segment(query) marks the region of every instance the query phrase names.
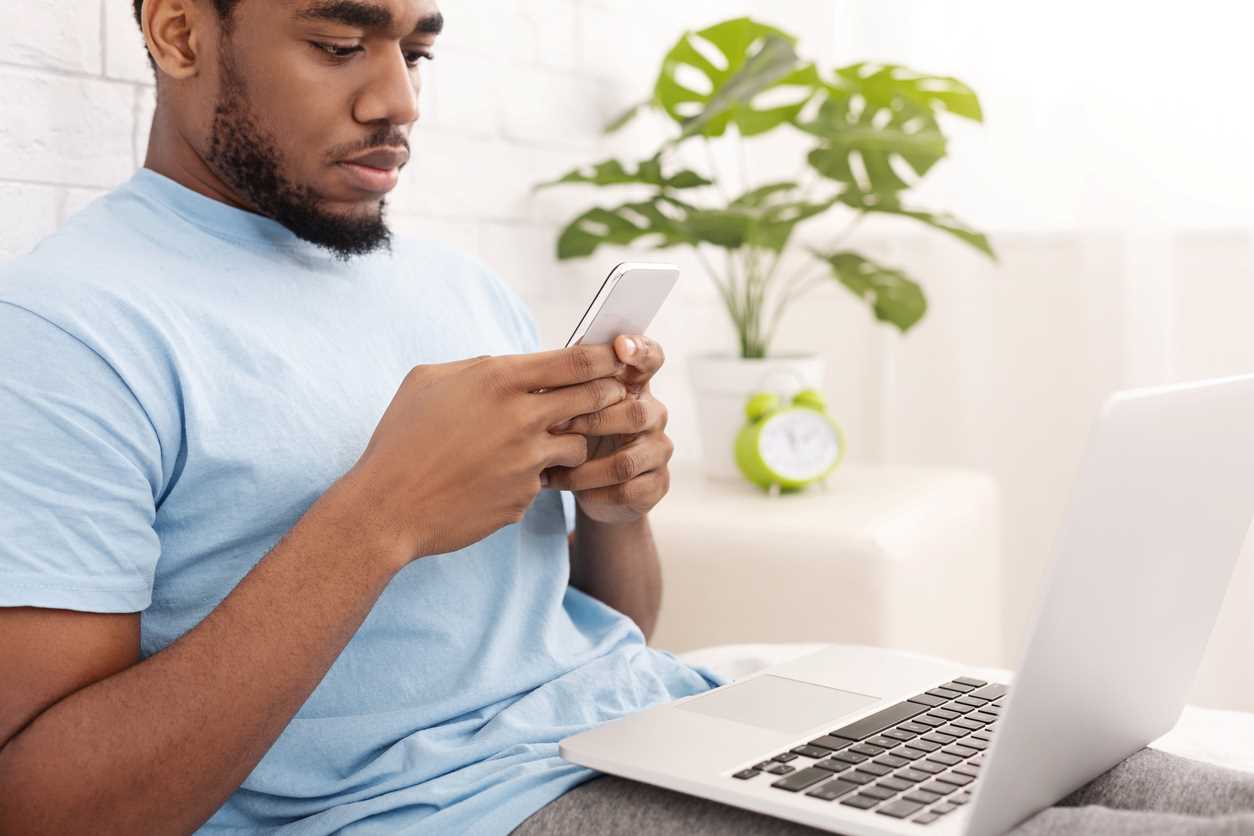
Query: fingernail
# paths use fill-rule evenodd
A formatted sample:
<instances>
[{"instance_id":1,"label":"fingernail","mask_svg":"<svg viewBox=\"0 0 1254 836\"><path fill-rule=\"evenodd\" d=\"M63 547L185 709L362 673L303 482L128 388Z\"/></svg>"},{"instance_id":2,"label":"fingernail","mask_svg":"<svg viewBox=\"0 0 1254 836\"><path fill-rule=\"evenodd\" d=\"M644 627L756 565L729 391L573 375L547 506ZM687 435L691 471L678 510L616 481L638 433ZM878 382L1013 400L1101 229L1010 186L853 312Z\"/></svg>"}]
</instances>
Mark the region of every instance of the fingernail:
<instances>
[{"instance_id":1,"label":"fingernail","mask_svg":"<svg viewBox=\"0 0 1254 836\"><path fill-rule=\"evenodd\" d=\"M626 346L626 350L625 352L627 356L632 356L636 352L637 346L635 341L631 337L626 337L624 340Z\"/></svg>"},{"instance_id":2,"label":"fingernail","mask_svg":"<svg viewBox=\"0 0 1254 836\"><path fill-rule=\"evenodd\" d=\"M542 472L539 477L541 487L547 487L549 483L549 476L545 473Z\"/></svg>"}]
</instances>

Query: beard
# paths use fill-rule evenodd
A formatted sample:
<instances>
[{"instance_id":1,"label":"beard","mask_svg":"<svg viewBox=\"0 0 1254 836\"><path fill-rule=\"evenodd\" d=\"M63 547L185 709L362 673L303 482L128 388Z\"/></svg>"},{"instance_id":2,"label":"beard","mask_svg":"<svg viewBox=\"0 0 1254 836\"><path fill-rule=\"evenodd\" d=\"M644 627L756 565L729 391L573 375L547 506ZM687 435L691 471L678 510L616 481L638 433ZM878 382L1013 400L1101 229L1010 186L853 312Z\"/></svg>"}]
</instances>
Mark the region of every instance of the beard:
<instances>
[{"instance_id":1,"label":"beard","mask_svg":"<svg viewBox=\"0 0 1254 836\"><path fill-rule=\"evenodd\" d=\"M222 84L212 123L209 149L204 158L214 173L248 199L257 212L276 221L299 238L328 250L338 259L344 261L390 247L391 232L383 218L387 200L379 199L375 212L365 215L343 215L327 211L319 194L309 186L292 182L283 173L283 158L276 139L262 127L250 109L245 85L225 47L222 52ZM385 126L368 139L353 146L353 150L388 145L408 145L406 137L397 138L395 129Z\"/></svg>"}]
</instances>

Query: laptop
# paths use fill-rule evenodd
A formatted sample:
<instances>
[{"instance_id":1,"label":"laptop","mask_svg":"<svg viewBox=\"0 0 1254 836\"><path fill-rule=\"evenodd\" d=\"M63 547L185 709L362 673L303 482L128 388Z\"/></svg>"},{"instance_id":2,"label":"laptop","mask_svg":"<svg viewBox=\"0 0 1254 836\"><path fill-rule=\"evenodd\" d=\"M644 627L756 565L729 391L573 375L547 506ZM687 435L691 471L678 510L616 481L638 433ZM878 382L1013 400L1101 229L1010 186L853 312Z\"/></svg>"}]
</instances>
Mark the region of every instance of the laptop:
<instances>
[{"instance_id":1,"label":"laptop","mask_svg":"<svg viewBox=\"0 0 1254 836\"><path fill-rule=\"evenodd\" d=\"M1057 801L1169 730L1176 722L1202 655L1254 511L1254 375L1117 393L1105 405L1093 430L1056 546L1054 560L1013 685L989 680L940 660L886 654L873 648L834 646L699 695L636 713L563 740L559 752L579 765L835 832L850 834L1001 834ZM954 607L990 605L958 598Z\"/></svg>"}]
</instances>

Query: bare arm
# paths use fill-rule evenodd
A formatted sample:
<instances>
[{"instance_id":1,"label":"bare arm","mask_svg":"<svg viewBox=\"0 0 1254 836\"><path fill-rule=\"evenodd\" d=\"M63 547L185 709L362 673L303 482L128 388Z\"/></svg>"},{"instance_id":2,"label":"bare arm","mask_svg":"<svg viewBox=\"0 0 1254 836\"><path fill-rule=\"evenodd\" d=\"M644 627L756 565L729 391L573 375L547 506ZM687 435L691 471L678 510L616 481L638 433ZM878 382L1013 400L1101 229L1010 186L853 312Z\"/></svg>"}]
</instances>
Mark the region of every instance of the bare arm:
<instances>
[{"instance_id":1,"label":"bare arm","mask_svg":"<svg viewBox=\"0 0 1254 836\"><path fill-rule=\"evenodd\" d=\"M206 820L251 771L316 686L360 624L399 564L345 515L353 500L329 493L318 503L203 622L160 653L138 664L138 615L114 616L112 662L117 667L129 650L131 666L66 696L39 713L0 750L0 833L189 833ZM81 613L40 614L20 610L0 612L0 632L9 638L34 642L33 653L46 662L55 643L67 644L74 628L58 629L57 620L72 625ZM5 712L4 724L30 719Z\"/></svg>"},{"instance_id":2,"label":"bare arm","mask_svg":"<svg viewBox=\"0 0 1254 836\"><path fill-rule=\"evenodd\" d=\"M354 469L330 488L273 549L200 624L163 650L138 663L138 616L0 609L0 834L188 833L204 822L245 779L324 676L397 570L416 558L455 551L522 517L540 488L540 472L553 465L575 466L587 457L583 437L553 435L549 428L574 416L605 408L625 396L612 352L603 347L514 357L485 358L413 369L401 386Z\"/></svg>"},{"instance_id":3,"label":"bare arm","mask_svg":"<svg viewBox=\"0 0 1254 836\"><path fill-rule=\"evenodd\" d=\"M656 625L661 602L662 580L658 555L647 517L632 522L609 524L596 522L580 509L577 513L576 531L570 536L571 584L577 588L628 616L638 625L647 639L651 637Z\"/></svg>"},{"instance_id":4,"label":"bare arm","mask_svg":"<svg viewBox=\"0 0 1254 836\"><path fill-rule=\"evenodd\" d=\"M649 382L666 361L661 346L647 337L634 335L616 337L612 348L626 366L620 374L628 397L603 411L579 416L559 431L589 436L588 461L574 468L558 467L547 473L550 486L574 491L577 501L576 528L570 539L571 584L634 619L647 639L653 635L660 609L662 590L660 565L647 514L669 491L668 463L675 448L665 432L668 416L665 406L652 395Z\"/></svg>"}]
</instances>

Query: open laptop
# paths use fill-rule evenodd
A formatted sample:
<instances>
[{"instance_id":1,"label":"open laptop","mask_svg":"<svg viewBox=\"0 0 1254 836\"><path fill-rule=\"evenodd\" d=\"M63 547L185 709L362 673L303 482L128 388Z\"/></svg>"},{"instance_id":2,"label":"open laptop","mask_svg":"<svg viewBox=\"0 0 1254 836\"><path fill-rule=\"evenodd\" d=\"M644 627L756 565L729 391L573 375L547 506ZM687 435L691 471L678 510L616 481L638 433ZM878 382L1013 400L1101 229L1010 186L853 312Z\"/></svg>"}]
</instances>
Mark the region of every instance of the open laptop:
<instances>
[{"instance_id":1,"label":"open laptop","mask_svg":"<svg viewBox=\"0 0 1254 836\"><path fill-rule=\"evenodd\" d=\"M1121 761L1174 726L1195 673L1254 512L1254 376L1118 393L1107 402L1093 432L1057 544L1054 564L1012 689L932 659L912 660L866 648L832 647L703 694L634 714L562 741L561 755L584 766L828 830L849 834L959 833L980 836L1003 833ZM957 599L953 606L980 606L982 602Z\"/></svg>"}]
</instances>

